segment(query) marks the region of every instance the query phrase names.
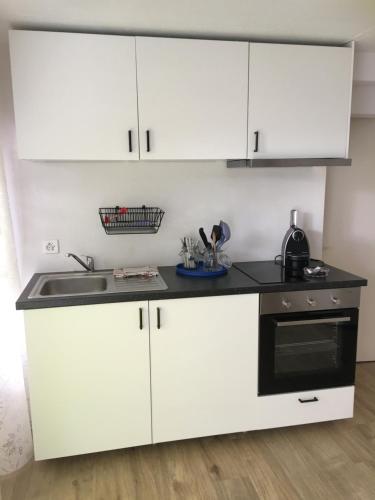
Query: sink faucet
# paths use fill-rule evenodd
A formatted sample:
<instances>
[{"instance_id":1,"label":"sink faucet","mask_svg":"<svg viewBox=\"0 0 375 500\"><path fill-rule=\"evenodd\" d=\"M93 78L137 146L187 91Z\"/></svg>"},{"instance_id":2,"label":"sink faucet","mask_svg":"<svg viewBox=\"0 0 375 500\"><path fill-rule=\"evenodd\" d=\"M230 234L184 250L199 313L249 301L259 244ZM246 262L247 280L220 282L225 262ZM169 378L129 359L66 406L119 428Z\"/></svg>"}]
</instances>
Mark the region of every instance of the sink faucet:
<instances>
[{"instance_id":1,"label":"sink faucet","mask_svg":"<svg viewBox=\"0 0 375 500\"><path fill-rule=\"evenodd\" d=\"M66 257L72 257L87 270L87 271L92 272L95 270L94 267L94 261L93 257L89 256L81 256L83 257L87 260L86 261L85 263L81 258L76 255L72 253L68 253L67 252Z\"/></svg>"}]
</instances>

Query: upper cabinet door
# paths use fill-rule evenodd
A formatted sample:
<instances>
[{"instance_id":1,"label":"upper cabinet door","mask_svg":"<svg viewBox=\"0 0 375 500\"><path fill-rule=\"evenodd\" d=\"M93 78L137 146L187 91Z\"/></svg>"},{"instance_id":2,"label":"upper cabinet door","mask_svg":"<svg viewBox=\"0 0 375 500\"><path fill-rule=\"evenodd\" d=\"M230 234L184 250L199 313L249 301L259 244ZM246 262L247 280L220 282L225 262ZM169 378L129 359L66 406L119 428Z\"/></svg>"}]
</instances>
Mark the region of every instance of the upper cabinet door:
<instances>
[{"instance_id":1,"label":"upper cabinet door","mask_svg":"<svg viewBox=\"0 0 375 500\"><path fill-rule=\"evenodd\" d=\"M248 43L204 40L136 37L139 108L140 154L141 159L214 159L243 158L246 154L247 132Z\"/></svg>"},{"instance_id":2,"label":"upper cabinet door","mask_svg":"<svg viewBox=\"0 0 375 500\"><path fill-rule=\"evenodd\" d=\"M59 160L122 160L139 158L135 50L135 37L50 32L10 31L10 47L15 114L19 157L27 159Z\"/></svg>"},{"instance_id":3,"label":"upper cabinet door","mask_svg":"<svg viewBox=\"0 0 375 500\"><path fill-rule=\"evenodd\" d=\"M350 116L352 81L353 49L348 47L331 47L250 43L249 86L249 123L248 158L318 157L347 157Z\"/></svg>"}]
</instances>

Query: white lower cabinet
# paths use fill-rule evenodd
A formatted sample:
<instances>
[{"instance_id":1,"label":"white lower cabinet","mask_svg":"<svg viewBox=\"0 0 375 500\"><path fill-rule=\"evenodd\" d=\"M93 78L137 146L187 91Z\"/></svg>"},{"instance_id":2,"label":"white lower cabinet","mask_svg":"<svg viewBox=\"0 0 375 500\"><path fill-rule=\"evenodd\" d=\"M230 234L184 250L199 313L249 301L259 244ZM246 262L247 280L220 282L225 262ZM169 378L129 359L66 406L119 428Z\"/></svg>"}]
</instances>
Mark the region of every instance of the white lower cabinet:
<instances>
[{"instance_id":1,"label":"white lower cabinet","mask_svg":"<svg viewBox=\"0 0 375 500\"><path fill-rule=\"evenodd\" d=\"M140 445L151 443L151 421L149 363L149 335L147 319L148 302L147 301L28 310L25 314L31 411L35 456L37 460ZM140 307L143 311L144 328L140 331L139 314Z\"/></svg>"},{"instance_id":2,"label":"white lower cabinet","mask_svg":"<svg viewBox=\"0 0 375 500\"><path fill-rule=\"evenodd\" d=\"M35 456L38 460L189 438L285 426L353 417L354 387L349 387L257 397L259 294L236 295L133 302L38 309L25 311L31 411Z\"/></svg>"},{"instance_id":3,"label":"white lower cabinet","mask_svg":"<svg viewBox=\"0 0 375 500\"><path fill-rule=\"evenodd\" d=\"M303 392L290 393L258 397L257 412L257 421L256 428L261 429L297 425L316 422L350 418L353 416L354 395L354 386Z\"/></svg>"},{"instance_id":4,"label":"white lower cabinet","mask_svg":"<svg viewBox=\"0 0 375 500\"><path fill-rule=\"evenodd\" d=\"M258 298L258 294L156 301L150 302L150 326L153 442L167 441L250 430L255 424L257 389Z\"/></svg>"}]
</instances>

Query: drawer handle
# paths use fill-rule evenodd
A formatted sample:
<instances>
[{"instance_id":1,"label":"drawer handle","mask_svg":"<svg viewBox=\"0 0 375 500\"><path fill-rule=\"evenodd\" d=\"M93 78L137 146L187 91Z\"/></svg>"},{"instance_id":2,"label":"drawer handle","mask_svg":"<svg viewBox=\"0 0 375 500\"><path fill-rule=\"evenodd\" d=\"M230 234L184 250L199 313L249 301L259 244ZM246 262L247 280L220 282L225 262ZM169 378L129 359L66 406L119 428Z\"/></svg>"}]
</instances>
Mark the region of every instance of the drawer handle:
<instances>
[{"instance_id":1,"label":"drawer handle","mask_svg":"<svg viewBox=\"0 0 375 500\"><path fill-rule=\"evenodd\" d=\"M309 399L304 399L298 398L298 401L301 403L306 403L317 402L320 400L316 397Z\"/></svg>"},{"instance_id":2,"label":"drawer handle","mask_svg":"<svg viewBox=\"0 0 375 500\"><path fill-rule=\"evenodd\" d=\"M142 330L143 330L143 309L141 308L139 308L139 329Z\"/></svg>"},{"instance_id":3,"label":"drawer handle","mask_svg":"<svg viewBox=\"0 0 375 500\"><path fill-rule=\"evenodd\" d=\"M161 320L160 309L161 308L157 307L157 329L160 330L161 326Z\"/></svg>"},{"instance_id":4,"label":"drawer handle","mask_svg":"<svg viewBox=\"0 0 375 500\"><path fill-rule=\"evenodd\" d=\"M133 152L132 143L132 132L130 129L128 132L128 138L129 148L129 152L131 153Z\"/></svg>"},{"instance_id":5,"label":"drawer handle","mask_svg":"<svg viewBox=\"0 0 375 500\"><path fill-rule=\"evenodd\" d=\"M150 152L151 151L150 138L150 130L147 130L146 133L146 148L147 152Z\"/></svg>"},{"instance_id":6,"label":"drawer handle","mask_svg":"<svg viewBox=\"0 0 375 500\"><path fill-rule=\"evenodd\" d=\"M255 145L254 152L258 152L259 142L259 131L255 131L254 133L255 137Z\"/></svg>"}]
</instances>

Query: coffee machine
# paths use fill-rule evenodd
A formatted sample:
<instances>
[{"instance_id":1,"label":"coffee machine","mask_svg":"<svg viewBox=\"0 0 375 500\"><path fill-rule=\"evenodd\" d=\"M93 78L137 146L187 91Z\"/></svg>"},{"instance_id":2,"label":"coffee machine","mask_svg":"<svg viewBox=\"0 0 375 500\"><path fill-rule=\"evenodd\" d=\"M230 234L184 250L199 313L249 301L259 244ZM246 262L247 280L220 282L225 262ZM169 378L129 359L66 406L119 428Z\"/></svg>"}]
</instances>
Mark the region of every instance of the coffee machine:
<instances>
[{"instance_id":1,"label":"coffee machine","mask_svg":"<svg viewBox=\"0 0 375 500\"><path fill-rule=\"evenodd\" d=\"M285 274L294 277L302 276L304 268L309 266L310 260L309 242L305 233L302 229L297 226L297 218L298 214L297 210L291 210L290 227L284 237L281 250L281 264L285 270Z\"/></svg>"}]
</instances>

